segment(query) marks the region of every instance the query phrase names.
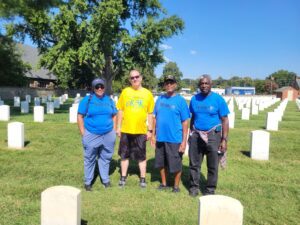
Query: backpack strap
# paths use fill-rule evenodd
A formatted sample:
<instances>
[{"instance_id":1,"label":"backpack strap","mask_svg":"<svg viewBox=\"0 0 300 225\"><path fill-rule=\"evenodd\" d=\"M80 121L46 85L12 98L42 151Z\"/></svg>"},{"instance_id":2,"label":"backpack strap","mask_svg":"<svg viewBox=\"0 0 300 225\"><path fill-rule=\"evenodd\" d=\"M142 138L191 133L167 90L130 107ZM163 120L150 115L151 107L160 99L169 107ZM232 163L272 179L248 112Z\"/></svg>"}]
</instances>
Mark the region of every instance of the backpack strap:
<instances>
[{"instance_id":1,"label":"backpack strap","mask_svg":"<svg viewBox=\"0 0 300 225\"><path fill-rule=\"evenodd\" d=\"M85 116L87 115L90 102L93 96L92 92L89 96L87 104Z\"/></svg>"}]
</instances>

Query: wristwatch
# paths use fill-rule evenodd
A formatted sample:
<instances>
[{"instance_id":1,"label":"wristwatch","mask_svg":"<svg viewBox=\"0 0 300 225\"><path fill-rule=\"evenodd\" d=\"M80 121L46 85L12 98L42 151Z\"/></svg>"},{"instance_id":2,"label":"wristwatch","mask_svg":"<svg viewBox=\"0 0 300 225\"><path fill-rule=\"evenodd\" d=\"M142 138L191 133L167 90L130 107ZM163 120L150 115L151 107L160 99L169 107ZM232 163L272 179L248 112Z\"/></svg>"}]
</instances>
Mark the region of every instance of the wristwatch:
<instances>
[{"instance_id":1,"label":"wristwatch","mask_svg":"<svg viewBox=\"0 0 300 225\"><path fill-rule=\"evenodd\" d=\"M226 140L224 141L228 142L228 138L222 137L221 141L222 140Z\"/></svg>"}]
</instances>

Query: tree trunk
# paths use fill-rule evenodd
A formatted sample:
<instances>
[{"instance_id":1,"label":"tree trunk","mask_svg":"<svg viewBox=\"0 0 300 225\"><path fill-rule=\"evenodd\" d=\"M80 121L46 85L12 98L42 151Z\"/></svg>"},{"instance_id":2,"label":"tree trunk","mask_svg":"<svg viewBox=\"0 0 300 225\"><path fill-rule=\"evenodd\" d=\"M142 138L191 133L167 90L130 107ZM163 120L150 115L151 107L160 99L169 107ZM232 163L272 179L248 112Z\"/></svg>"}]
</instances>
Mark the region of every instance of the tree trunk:
<instances>
[{"instance_id":1,"label":"tree trunk","mask_svg":"<svg viewBox=\"0 0 300 225\"><path fill-rule=\"evenodd\" d=\"M106 81L106 87L105 92L107 95L111 95L112 93L112 83L114 76L113 72L113 68L112 57L110 56L105 56L105 66L103 76Z\"/></svg>"}]
</instances>

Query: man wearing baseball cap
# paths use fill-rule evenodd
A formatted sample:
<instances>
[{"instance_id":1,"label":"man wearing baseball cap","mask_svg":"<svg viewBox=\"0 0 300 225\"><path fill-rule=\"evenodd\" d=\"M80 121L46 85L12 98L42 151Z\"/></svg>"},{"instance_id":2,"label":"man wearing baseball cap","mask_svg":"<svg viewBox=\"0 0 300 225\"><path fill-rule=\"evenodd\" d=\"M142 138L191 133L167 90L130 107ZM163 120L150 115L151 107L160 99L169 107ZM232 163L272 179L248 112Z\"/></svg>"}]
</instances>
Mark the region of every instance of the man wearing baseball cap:
<instances>
[{"instance_id":1,"label":"man wearing baseball cap","mask_svg":"<svg viewBox=\"0 0 300 225\"><path fill-rule=\"evenodd\" d=\"M186 102L182 96L176 94L177 82L174 76L169 75L164 78L164 87L166 94L159 97L156 102L153 114L154 114L153 125L154 130L151 141L151 145L156 147L155 156L155 167L160 169L161 183L158 188L158 190L163 190L167 189L167 173L174 173L175 177L172 192L176 193L180 191L179 187L182 170L182 154L184 153L186 146L188 126L188 120L190 117L190 113Z\"/></svg>"}]
</instances>

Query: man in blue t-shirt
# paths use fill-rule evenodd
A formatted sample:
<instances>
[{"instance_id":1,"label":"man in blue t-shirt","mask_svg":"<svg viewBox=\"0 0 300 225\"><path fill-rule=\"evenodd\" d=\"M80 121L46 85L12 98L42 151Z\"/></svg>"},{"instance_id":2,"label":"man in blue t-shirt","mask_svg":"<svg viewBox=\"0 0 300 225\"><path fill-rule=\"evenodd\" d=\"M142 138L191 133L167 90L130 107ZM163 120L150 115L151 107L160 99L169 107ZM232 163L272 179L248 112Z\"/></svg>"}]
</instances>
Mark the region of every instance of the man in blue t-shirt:
<instances>
[{"instance_id":1,"label":"man in blue t-shirt","mask_svg":"<svg viewBox=\"0 0 300 225\"><path fill-rule=\"evenodd\" d=\"M159 190L163 190L167 188L166 176L167 172L175 174L174 184L172 192L176 193L180 191L179 186L182 170L182 154L185 152L188 126L188 121L190 114L187 104L183 97L175 93L177 86L176 79L171 75L167 75L164 80L164 87L166 91L166 94L159 97L156 102L154 110L154 114L153 127L154 131L151 141L152 147L156 146L155 157L155 167L160 169L161 183L158 188Z\"/></svg>"},{"instance_id":2,"label":"man in blue t-shirt","mask_svg":"<svg viewBox=\"0 0 300 225\"><path fill-rule=\"evenodd\" d=\"M190 129L191 131L189 139L189 155L190 185L189 194L194 197L198 195L199 191L200 168L203 160L204 155L206 155L207 163L207 181L203 195L214 194L217 186L219 160L220 154L224 154L227 149L227 144L229 127L228 118L229 110L225 101L221 96L211 91L212 82L210 76L204 75L200 77L199 83L200 93L192 97L189 108L192 115L190 125Z\"/></svg>"},{"instance_id":3,"label":"man in blue t-shirt","mask_svg":"<svg viewBox=\"0 0 300 225\"><path fill-rule=\"evenodd\" d=\"M77 120L82 140L84 156L84 168L85 184L84 186L87 191L91 191L92 187L92 182L94 178L94 174L96 162L96 158L98 161L99 173L103 184L105 188L111 187L109 175L109 167L114 152L114 148L116 137L116 118L117 110L113 101L111 98L105 95L105 81L99 78L95 78L92 83L92 92L90 96L86 96L79 104Z\"/></svg>"}]
</instances>

